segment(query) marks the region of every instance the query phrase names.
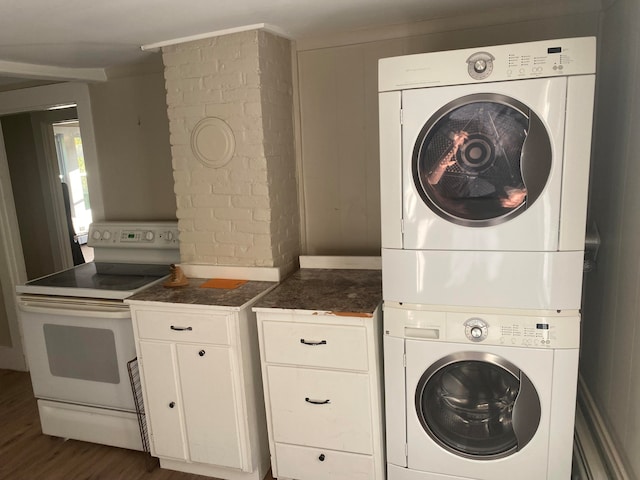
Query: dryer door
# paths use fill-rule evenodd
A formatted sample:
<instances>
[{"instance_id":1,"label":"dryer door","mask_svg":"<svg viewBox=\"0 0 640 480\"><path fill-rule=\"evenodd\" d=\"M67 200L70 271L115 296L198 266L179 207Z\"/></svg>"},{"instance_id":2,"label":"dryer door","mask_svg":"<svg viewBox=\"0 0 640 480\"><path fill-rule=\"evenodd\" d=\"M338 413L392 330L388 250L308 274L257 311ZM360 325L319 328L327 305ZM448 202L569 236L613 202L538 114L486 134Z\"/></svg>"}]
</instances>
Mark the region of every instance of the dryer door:
<instances>
[{"instance_id":1,"label":"dryer door","mask_svg":"<svg viewBox=\"0 0 640 480\"><path fill-rule=\"evenodd\" d=\"M404 249L423 250L557 251L563 176L563 158L567 83L565 78L544 78L532 80L419 89L402 92L402 223L402 245Z\"/></svg>"},{"instance_id":2,"label":"dryer door","mask_svg":"<svg viewBox=\"0 0 640 480\"><path fill-rule=\"evenodd\" d=\"M463 352L447 356L434 363L421 377L415 393L415 406L418 418L426 433L443 448L457 455L478 460L488 460L509 456L521 449L531 440L537 431L541 416L540 399L532 383L526 375L510 362L496 355L483 352Z\"/></svg>"},{"instance_id":3,"label":"dryer door","mask_svg":"<svg viewBox=\"0 0 640 480\"><path fill-rule=\"evenodd\" d=\"M440 217L460 225L482 227L505 222L518 215L535 202L542 192L550 175L552 154L550 140L542 121L533 111L520 102L505 95L480 93L458 98L439 109L425 124L417 139L413 154L413 176L418 193L429 208Z\"/></svg>"}]
</instances>

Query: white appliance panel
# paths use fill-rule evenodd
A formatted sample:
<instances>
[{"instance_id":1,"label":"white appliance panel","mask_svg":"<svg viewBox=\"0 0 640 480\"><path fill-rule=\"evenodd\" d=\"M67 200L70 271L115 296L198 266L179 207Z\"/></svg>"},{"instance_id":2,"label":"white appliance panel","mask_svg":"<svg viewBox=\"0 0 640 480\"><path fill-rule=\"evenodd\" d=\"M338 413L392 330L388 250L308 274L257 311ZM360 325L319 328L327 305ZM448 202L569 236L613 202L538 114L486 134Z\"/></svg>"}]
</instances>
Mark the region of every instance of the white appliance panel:
<instances>
[{"instance_id":1,"label":"white appliance panel","mask_svg":"<svg viewBox=\"0 0 640 480\"><path fill-rule=\"evenodd\" d=\"M518 82L509 82L415 90L403 92L403 145L402 149L404 249L408 249L553 251L557 250L558 240L564 130L564 121L566 86L566 78L540 79ZM474 93L498 93L516 99L532 109L545 123L552 145L552 162L550 174L543 192L537 200L520 215L497 225L476 227L455 224L435 214L420 197L413 176L413 153L416 141L424 125L439 108L457 98Z\"/></svg>"},{"instance_id":2,"label":"white appliance panel","mask_svg":"<svg viewBox=\"0 0 640 480\"><path fill-rule=\"evenodd\" d=\"M485 307L554 310L575 310L580 309L583 256L582 252L531 252L402 250L382 249L383 275L383 298L387 301L432 305L453 305L473 307Z\"/></svg>"}]
</instances>

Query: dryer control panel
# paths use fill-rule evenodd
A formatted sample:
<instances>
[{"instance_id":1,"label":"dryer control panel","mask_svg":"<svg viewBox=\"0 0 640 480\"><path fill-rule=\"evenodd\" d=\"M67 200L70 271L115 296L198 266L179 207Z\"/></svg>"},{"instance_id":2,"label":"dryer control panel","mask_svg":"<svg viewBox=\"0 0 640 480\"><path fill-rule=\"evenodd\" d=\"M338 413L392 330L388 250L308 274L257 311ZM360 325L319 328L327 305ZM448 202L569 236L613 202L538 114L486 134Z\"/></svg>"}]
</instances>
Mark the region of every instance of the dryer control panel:
<instances>
[{"instance_id":1,"label":"dryer control panel","mask_svg":"<svg viewBox=\"0 0 640 480\"><path fill-rule=\"evenodd\" d=\"M477 83L527 79L532 78L594 74L596 65L596 37L580 37L502 45L408 55L398 57L384 58L379 61L379 92Z\"/></svg>"},{"instance_id":2,"label":"dryer control panel","mask_svg":"<svg viewBox=\"0 0 640 480\"><path fill-rule=\"evenodd\" d=\"M413 305L384 305L384 334L390 336L440 342L495 345L518 347L562 349L579 348L580 332L580 315L576 311L564 313L545 312L549 315L533 315L522 312L507 313L503 311L483 311L471 312L458 309L447 311L427 309L423 306Z\"/></svg>"}]
</instances>

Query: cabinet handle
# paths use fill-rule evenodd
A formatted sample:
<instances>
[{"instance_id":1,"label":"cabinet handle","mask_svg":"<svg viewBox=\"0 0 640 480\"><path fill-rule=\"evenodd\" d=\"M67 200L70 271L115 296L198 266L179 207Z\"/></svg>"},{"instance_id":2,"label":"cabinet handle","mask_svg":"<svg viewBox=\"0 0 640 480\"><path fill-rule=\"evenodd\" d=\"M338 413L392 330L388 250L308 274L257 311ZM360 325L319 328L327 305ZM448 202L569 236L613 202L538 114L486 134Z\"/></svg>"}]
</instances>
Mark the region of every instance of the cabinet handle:
<instances>
[{"instance_id":1,"label":"cabinet handle","mask_svg":"<svg viewBox=\"0 0 640 480\"><path fill-rule=\"evenodd\" d=\"M200 350L198 353L198 355L202 357L206 354L205 350Z\"/></svg>"},{"instance_id":2,"label":"cabinet handle","mask_svg":"<svg viewBox=\"0 0 640 480\"><path fill-rule=\"evenodd\" d=\"M321 405L328 404L330 403L330 399L322 400L313 400L308 397L306 397L305 400L305 402L317 405Z\"/></svg>"},{"instance_id":3,"label":"cabinet handle","mask_svg":"<svg viewBox=\"0 0 640 480\"><path fill-rule=\"evenodd\" d=\"M322 340L318 342L308 341L303 338L301 338L300 341L300 343L311 346L324 345L328 344L327 343L326 340Z\"/></svg>"},{"instance_id":4,"label":"cabinet handle","mask_svg":"<svg viewBox=\"0 0 640 480\"><path fill-rule=\"evenodd\" d=\"M325 459L326 458L324 454L320 454L318 458L319 461L323 462Z\"/></svg>"},{"instance_id":5,"label":"cabinet handle","mask_svg":"<svg viewBox=\"0 0 640 480\"><path fill-rule=\"evenodd\" d=\"M171 325L170 327L172 330L179 331L192 331L193 329L191 326L187 327L183 327Z\"/></svg>"},{"instance_id":6,"label":"cabinet handle","mask_svg":"<svg viewBox=\"0 0 640 480\"><path fill-rule=\"evenodd\" d=\"M170 407L168 408L174 408L175 406L175 402L171 401L173 402L170 402L168 406Z\"/></svg>"}]
</instances>

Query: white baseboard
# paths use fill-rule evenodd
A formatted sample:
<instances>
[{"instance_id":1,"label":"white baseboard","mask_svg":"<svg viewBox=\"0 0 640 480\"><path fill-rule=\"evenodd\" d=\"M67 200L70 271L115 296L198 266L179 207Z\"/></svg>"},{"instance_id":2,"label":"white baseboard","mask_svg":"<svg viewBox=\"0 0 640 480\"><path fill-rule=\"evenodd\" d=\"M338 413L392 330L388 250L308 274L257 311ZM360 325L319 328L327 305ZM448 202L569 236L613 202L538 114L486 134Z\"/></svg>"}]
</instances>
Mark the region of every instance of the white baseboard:
<instances>
[{"instance_id":1,"label":"white baseboard","mask_svg":"<svg viewBox=\"0 0 640 480\"><path fill-rule=\"evenodd\" d=\"M581 375L578 384L578 400L576 414L576 430L574 448L574 480L634 480L629 474L623 458L620 454L618 448L609 431L608 425L602 416Z\"/></svg>"}]
</instances>

